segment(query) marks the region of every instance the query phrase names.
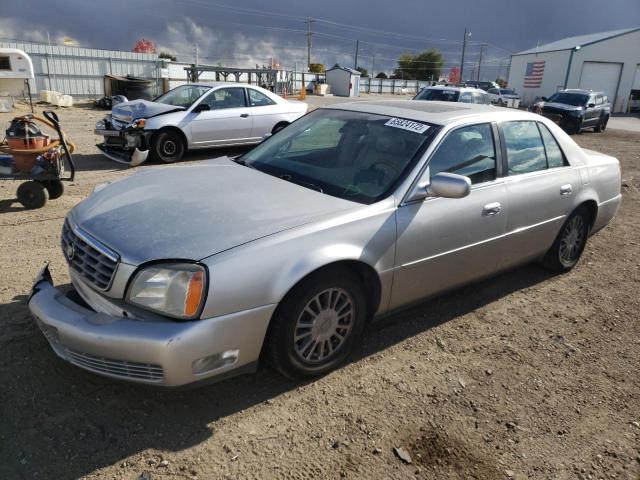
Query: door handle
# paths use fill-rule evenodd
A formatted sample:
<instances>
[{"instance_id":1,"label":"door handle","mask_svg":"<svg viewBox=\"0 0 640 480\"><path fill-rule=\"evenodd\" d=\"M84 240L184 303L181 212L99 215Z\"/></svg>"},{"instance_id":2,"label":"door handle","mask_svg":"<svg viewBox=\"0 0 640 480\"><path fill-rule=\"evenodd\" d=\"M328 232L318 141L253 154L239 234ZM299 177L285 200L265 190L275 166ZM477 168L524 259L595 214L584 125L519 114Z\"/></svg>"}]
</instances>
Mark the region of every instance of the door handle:
<instances>
[{"instance_id":1,"label":"door handle","mask_svg":"<svg viewBox=\"0 0 640 480\"><path fill-rule=\"evenodd\" d=\"M250 115L247 113L243 113L239 115L241 116L239 117L246 118Z\"/></svg>"},{"instance_id":2,"label":"door handle","mask_svg":"<svg viewBox=\"0 0 640 480\"><path fill-rule=\"evenodd\" d=\"M571 184L567 184L560 187L560 194L563 196L570 195L572 192L572 186Z\"/></svg>"},{"instance_id":3,"label":"door handle","mask_svg":"<svg viewBox=\"0 0 640 480\"><path fill-rule=\"evenodd\" d=\"M498 202L494 202L488 204L483 207L482 214L484 216L494 216L500 213L501 211L501 204Z\"/></svg>"}]
</instances>

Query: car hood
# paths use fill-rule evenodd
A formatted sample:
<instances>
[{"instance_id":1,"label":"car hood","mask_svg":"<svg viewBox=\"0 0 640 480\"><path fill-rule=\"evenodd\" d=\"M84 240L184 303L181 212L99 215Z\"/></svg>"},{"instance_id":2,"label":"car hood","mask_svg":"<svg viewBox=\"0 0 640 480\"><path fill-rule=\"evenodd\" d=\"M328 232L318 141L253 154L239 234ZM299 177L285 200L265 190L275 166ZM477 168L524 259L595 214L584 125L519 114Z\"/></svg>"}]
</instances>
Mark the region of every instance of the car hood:
<instances>
[{"instance_id":1,"label":"car hood","mask_svg":"<svg viewBox=\"0 0 640 480\"><path fill-rule=\"evenodd\" d=\"M336 198L283 180L235 163L225 157L192 166L170 167L151 167L104 187L76 206L71 213L71 220L88 234L120 254L122 261L135 265L154 260L173 259L199 260L251 241L321 219L332 214L362 207L360 204Z\"/></svg>"},{"instance_id":2,"label":"car hood","mask_svg":"<svg viewBox=\"0 0 640 480\"><path fill-rule=\"evenodd\" d=\"M112 117L117 120L128 123L134 120L142 118L148 118L167 113L177 111L184 110L184 107L181 107L139 99L131 101L120 103L113 107L112 112Z\"/></svg>"},{"instance_id":3,"label":"car hood","mask_svg":"<svg viewBox=\"0 0 640 480\"><path fill-rule=\"evenodd\" d=\"M557 110L574 111L578 111L582 109L582 107L565 104L549 102L544 102L542 106L543 109L548 108Z\"/></svg>"}]
</instances>

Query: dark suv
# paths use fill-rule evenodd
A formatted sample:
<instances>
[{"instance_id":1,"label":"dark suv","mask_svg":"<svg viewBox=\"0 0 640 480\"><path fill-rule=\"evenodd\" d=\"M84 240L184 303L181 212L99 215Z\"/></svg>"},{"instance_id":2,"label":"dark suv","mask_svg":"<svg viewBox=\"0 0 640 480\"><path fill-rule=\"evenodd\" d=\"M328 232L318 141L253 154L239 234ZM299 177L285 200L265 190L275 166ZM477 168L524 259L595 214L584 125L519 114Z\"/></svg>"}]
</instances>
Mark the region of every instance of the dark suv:
<instances>
[{"instance_id":1,"label":"dark suv","mask_svg":"<svg viewBox=\"0 0 640 480\"><path fill-rule=\"evenodd\" d=\"M542 97L543 101L536 104L534 110L558 123L567 133L579 133L585 128L593 128L597 132L605 131L611 112L611 106L605 93L575 89L558 91L548 98Z\"/></svg>"}]
</instances>

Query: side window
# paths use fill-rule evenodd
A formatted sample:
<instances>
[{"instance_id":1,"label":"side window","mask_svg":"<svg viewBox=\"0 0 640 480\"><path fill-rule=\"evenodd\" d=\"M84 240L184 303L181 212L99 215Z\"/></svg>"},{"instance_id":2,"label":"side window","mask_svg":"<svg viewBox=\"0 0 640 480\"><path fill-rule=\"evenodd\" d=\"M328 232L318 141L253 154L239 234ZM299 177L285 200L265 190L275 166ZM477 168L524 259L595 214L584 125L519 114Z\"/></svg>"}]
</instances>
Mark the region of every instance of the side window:
<instances>
[{"instance_id":1,"label":"side window","mask_svg":"<svg viewBox=\"0 0 640 480\"><path fill-rule=\"evenodd\" d=\"M597 104L596 100L596 96L595 95L591 95L589 98L587 105L595 105Z\"/></svg>"},{"instance_id":2,"label":"side window","mask_svg":"<svg viewBox=\"0 0 640 480\"><path fill-rule=\"evenodd\" d=\"M214 91L204 100L209 106L211 110L227 109L232 108L241 108L246 106L244 89L239 87L232 88L222 88Z\"/></svg>"},{"instance_id":3,"label":"side window","mask_svg":"<svg viewBox=\"0 0 640 480\"><path fill-rule=\"evenodd\" d=\"M488 93L491 94L499 94L499 91L497 89L493 88L492 88L488 90Z\"/></svg>"},{"instance_id":4,"label":"side window","mask_svg":"<svg viewBox=\"0 0 640 480\"><path fill-rule=\"evenodd\" d=\"M542 123L538 123L544 144L547 158L548 168L554 168L568 165L562 151L559 146L556 140L546 126Z\"/></svg>"},{"instance_id":5,"label":"side window","mask_svg":"<svg viewBox=\"0 0 640 480\"><path fill-rule=\"evenodd\" d=\"M493 134L491 125L487 123L464 127L455 130L448 134L439 146L429 162L430 176L443 172L454 173L467 176L471 179L472 183L476 184L496 179L496 157Z\"/></svg>"},{"instance_id":6,"label":"side window","mask_svg":"<svg viewBox=\"0 0 640 480\"><path fill-rule=\"evenodd\" d=\"M514 121L502 123L502 131L504 136L507 153L508 167L508 174L513 175L545 170L547 167L545 152L540 133L534 121Z\"/></svg>"},{"instance_id":7,"label":"side window","mask_svg":"<svg viewBox=\"0 0 640 480\"><path fill-rule=\"evenodd\" d=\"M602 105L603 103L603 99L602 95L597 95L596 98L595 104L598 105Z\"/></svg>"},{"instance_id":8,"label":"side window","mask_svg":"<svg viewBox=\"0 0 640 480\"><path fill-rule=\"evenodd\" d=\"M473 103L471 92L462 92L459 97L459 100L457 101L464 103Z\"/></svg>"},{"instance_id":9,"label":"side window","mask_svg":"<svg viewBox=\"0 0 640 480\"><path fill-rule=\"evenodd\" d=\"M249 100L251 108L252 107L266 106L275 104L275 102L271 99L262 93L254 89L248 88L247 91L249 95Z\"/></svg>"}]
</instances>

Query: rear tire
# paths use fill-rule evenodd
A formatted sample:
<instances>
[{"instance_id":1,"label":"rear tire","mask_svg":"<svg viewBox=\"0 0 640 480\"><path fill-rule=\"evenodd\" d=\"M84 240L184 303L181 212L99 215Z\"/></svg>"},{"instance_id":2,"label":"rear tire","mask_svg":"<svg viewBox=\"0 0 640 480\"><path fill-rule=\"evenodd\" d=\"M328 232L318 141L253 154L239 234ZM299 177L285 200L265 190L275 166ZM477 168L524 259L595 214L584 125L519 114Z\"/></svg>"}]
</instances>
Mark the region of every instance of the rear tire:
<instances>
[{"instance_id":1,"label":"rear tire","mask_svg":"<svg viewBox=\"0 0 640 480\"><path fill-rule=\"evenodd\" d=\"M569 217L565 222L552 246L543 259L543 265L549 269L556 272L561 273L569 271L578 263L586 244L590 229L591 218L591 214L588 208L584 205L578 207Z\"/></svg>"},{"instance_id":2,"label":"rear tire","mask_svg":"<svg viewBox=\"0 0 640 480\"><path fill-rule=\"evenodd\" d=\"M159 131L152 139L151 144L151 151L153 158L164 163L173 163L181 159L185 151L185 146L181 135L175 131L170 130Z\"/></svg>"},{"instance_id":3,"label":"rear tire","mask_svg":"<svg viewBox=\"0 0 640 480\"><path fill-rule=\"evenodd\" d=\"M61 180L46 180L40 182L45 188L47 190L49 199L53 200L58 198L62 196L64 192L64 186Z\"/></svg>"},{"instance_id":4,"label":"rear tire","mask_svg":"<svg viewBox=\"0 0 640 480\"><path fill-rule=\"evenodd\" d=\"M272 130L272 134L275 134L289 125L289 124L285 122L282 122L275 125Z\"/></svg>"},{"instance_id":5,"label":"rear tire","mask_svg":"<svg viewBox=\"0 0 640 480\"><path fill-rule=\"evenodd\" d=\"M594 127L594 131L600 133L605 131L607 126L608 120L609 117L605 115L606 116L601 117L601 118L598 124Z\"/></svg>"},{"instance_id":6,"label":"rear tire","mask_svg":"<svg viewBox=\"0 0 640 480\"><path fill-rule=\"evenodd\" d=\"M273 367L286 377L296 379L306 379L323 375L338 367L360 342L367 316L367 305L363 286L358 277L348 269L340 268L332 268L317 272L304 279L287 294L278 307L273 317L266 346L268 358Z\"/></svg>"},{"instance_id":7,"label":"rear tire","mask_svg":"<svg viewBox=\"0 0 640 480\"><path fill-rule=\"evenodd\" d=\"M17 190L17 199L26 209L35 209L43 207L46 203L49 196L47 191L43 185L35 181L27 181L20 185Z\"/></svg>"}]
</instances>

